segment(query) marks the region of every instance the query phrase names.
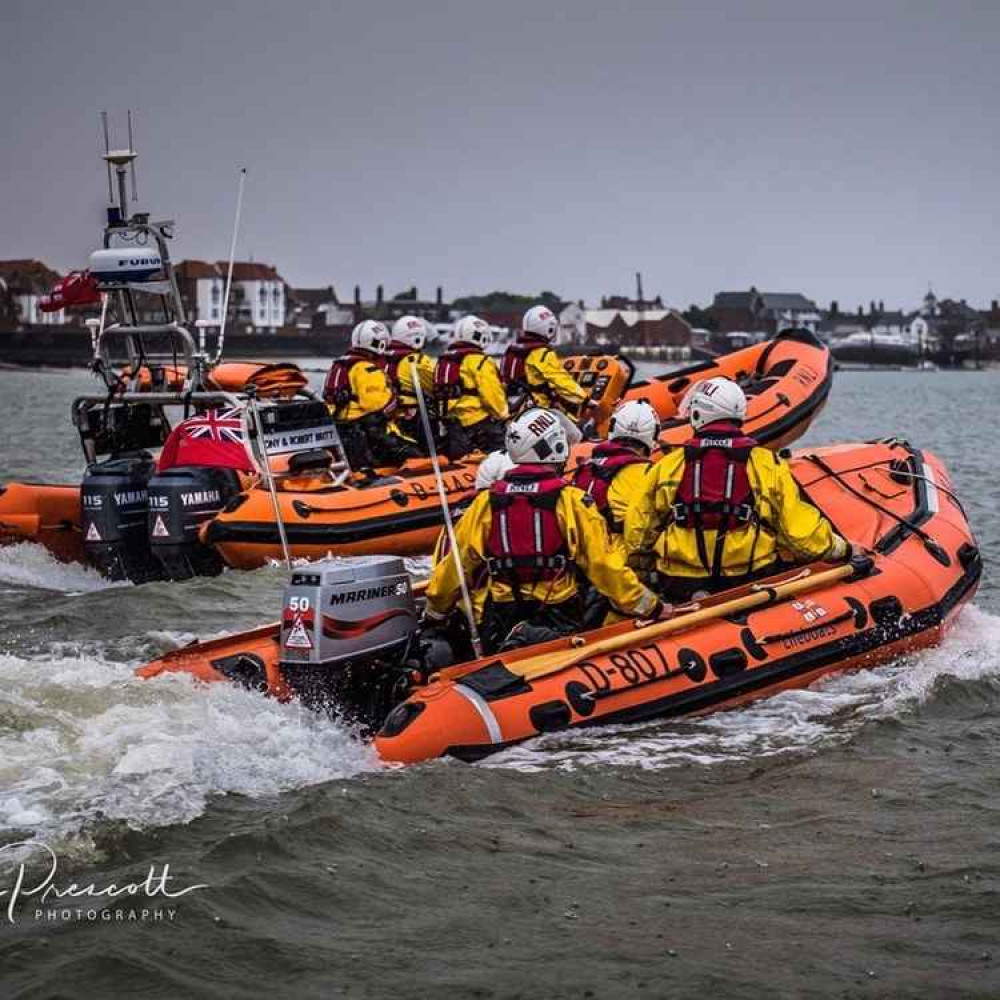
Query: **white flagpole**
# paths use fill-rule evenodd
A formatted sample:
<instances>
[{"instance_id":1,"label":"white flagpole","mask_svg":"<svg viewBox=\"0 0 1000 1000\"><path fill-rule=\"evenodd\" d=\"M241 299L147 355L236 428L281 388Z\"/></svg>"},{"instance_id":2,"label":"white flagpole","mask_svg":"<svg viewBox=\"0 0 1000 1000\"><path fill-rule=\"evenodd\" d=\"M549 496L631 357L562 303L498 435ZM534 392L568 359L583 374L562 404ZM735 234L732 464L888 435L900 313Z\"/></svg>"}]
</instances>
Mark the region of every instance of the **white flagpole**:
<instances>
[{"instance_id":1,"label":"white flagpole","mask_svg":"<svg viewBox=\"0 0 1000 1000\"><path fill-rule=\"evenodd\" d=\"M223 351L225 332L234 266L234 262L241 217L245 186L246 167L240 169L237 203L228 264L227 278L225 286L221 320L215 360L217 364L221 358Z\"/></svg>"},{"instance_id":2,"label":"white flagpole","mask_svg":"<svg viewBox=\"0 0 1000 1000\"><path fill-rule=\"evenodd\" d=\"M420 413L444 518L451 554L459 580L464 610L467 618L472 646L477 660L483 656L483 650L465 573L456 541L453 521L434 440L429 414L419 377L419 371L416 361L411 359L411 375Z\"/></svg>"}]
</instances>

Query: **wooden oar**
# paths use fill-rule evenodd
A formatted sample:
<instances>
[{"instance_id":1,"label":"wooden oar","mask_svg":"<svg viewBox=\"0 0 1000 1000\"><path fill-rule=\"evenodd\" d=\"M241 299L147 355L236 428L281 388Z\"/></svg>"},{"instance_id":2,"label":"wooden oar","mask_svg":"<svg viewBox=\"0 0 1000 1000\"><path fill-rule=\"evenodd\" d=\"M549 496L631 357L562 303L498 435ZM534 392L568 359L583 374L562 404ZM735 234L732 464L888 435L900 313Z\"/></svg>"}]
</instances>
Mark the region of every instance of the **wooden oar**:
<instances>
[{"instance_id":1,"label":"wooden oar","mask_svg":"<svg viewBox=\"0 0 1000 1000\"><path fill-rule=\"evenodd\" d=\"M570 667L582 661L632 646L638 641L646 642L732 614L779 601L842 580L855 574L855 568L848 563L831 569L770 586L762 582L757 590L722 603L588 644L561 651L540 654L518 661L504 661L508 670L528 680L545 676Z\"/></svg>"}]
</instances>

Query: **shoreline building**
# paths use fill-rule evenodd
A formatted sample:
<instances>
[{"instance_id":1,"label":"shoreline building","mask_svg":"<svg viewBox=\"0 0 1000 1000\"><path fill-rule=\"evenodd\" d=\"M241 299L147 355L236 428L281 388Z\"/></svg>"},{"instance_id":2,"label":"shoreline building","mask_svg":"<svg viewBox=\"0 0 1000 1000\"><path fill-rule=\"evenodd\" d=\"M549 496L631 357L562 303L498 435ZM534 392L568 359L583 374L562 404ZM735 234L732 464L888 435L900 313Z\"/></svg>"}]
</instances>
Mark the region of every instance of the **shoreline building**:
<instances>
[{"instance_id":1,"label":"shoreline building","mask_svg":"<svg viewBox=\"0 0 1000 1000\"><path fill-rule=\"evenodd\" d=\"M20 326L49 326L64 325L66 321L65 310L44 313L39 307L39 300L51 292L62 276L42 262L35 259L0 260L0 324L13 328Z\"/></svg>"},{"instance_id":2,"label":"shoreline building","mask_svg":"<svg viewBox=\"0 0 1000 1000\"><path fill-rule=\"evenodd\" d=\"M766 337L774 336L780 330L792 327L804 328L816 334L822 319L822 315L815 302L800 293L784 293L760 292L754 285L747 291L717 292L708 311L714 321L718 333L724 335L732 333L751 334L762 334Z\"/></svg>"},{"instance_id":3,"label":"shoreline building","mask_svg":"<svg viewBox=\"0 0 1000 1000\"><path fill-rule=\"evenodd\" d=\"M234 262L227 327L234 331L252 333L275 333L285 325L286 311L285 281L273 266L252 262ZM218 330L221 322L228 262L208 262L196 260L184 260L174 267L182 298L191 320L205 322L209 331Z\"/></svg>"}]
</instances>

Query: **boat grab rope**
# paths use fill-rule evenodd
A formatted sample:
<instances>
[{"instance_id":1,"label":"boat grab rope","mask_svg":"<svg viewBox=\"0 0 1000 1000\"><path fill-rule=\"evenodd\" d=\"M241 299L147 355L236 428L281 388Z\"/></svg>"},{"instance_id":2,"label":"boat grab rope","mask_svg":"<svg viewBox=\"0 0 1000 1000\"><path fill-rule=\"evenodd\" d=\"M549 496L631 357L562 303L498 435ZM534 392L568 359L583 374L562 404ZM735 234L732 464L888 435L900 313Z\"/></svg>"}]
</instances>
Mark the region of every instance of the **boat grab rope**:
<instances>
[{"instance_id":1,"label":"boat grab rope","mask_svg":"<svg viewBox=\"0 0 1000 1000\"><path fill-rule=\"evenodd\" d=\"M842 487L854 496L885 516L895 521L905 530L919 537L928 551L939 563L949 558L942 548L930 534L913 522L912 518L905 518L869 497L846 481L842 474L838 473L817 455L806 455L807 460L811 461L824 471ZM880 551L881 540L876 546L876 551Z\"/></svg>"}]
</instances>

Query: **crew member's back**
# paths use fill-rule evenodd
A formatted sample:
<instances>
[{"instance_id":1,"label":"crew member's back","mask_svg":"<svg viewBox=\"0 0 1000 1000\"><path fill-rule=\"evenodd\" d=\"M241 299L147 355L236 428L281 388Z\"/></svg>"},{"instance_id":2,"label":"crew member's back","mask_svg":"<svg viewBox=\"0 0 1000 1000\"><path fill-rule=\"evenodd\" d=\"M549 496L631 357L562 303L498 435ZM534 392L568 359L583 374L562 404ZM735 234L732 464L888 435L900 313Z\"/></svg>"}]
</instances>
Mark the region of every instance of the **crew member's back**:
<instances>
[{"instance_id":1,"label":"crew member's back","mask_svg":"<svg viewBox=\"0 0 1000 1000\"><path fill-rule=\"evenodd\" d=\"M747 397L736 383L720 377L696 385L682 403L681 414L689 417L695 434L683 447L672 450L650 470L626 516L624 538L629 564L643 573L656 570L658 590L666 600L686 600L699 591L711 592L741 584L774 570L780 559L799 562L844 558L852 549L814 505L804 499L785 461L742 432Z\"/></svg>"}]
</instances>

